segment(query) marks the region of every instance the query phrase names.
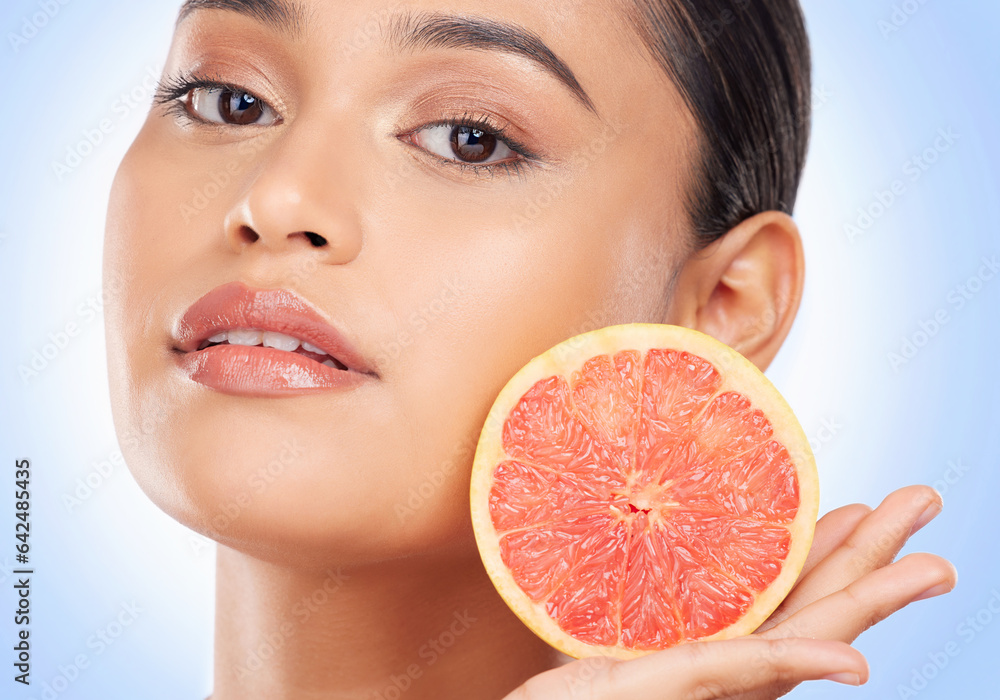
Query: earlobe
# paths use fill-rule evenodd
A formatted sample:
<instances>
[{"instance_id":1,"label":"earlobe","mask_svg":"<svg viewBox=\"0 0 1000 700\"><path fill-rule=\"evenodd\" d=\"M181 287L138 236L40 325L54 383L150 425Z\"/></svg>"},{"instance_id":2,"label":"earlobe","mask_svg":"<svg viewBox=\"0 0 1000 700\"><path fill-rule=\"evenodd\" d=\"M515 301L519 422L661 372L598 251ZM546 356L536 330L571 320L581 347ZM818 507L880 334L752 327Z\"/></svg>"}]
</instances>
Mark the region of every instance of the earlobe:
<instances>
[{"instance_id":1,"label":"earlobe","mask_svg":"<svg viewBox=\"0 0 1000 700\"><path fill-rule=\"evenodd\" d=\"M777 211L767 211L748 218L705 249L693 254L683 266L673 296L667 322L700 330L735 348L763 370L771 363L788 334L801 300L804 276L804 259L800 234L791 216Z\"/></svg>"}]
</instances>

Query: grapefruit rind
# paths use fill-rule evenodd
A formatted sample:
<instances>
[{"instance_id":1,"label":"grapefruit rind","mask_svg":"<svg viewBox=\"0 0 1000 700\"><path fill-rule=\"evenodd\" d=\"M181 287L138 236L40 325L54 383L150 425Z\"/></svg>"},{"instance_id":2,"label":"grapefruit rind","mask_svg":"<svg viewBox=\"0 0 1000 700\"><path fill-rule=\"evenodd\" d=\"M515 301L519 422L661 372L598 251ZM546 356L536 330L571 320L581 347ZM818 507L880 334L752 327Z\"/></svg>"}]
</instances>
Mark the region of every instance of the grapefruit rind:
<instances>
[{"instance_id":1,"label":"grapefruit rind","mask_svg":"<svg viewBox=\"0 0 1000 700\"><path fill-rule=\"evenodd\" d=\"M628 350L673 349L696 354L714 365L723 379L719 392L739 391L767 416L773 428L772 438L785 446L797 473L800 502L795 516L787 528L793 537L779 576L754 598L754 602L742 617L729 626L698 641L732 638L750 634L766 620L791 590L805 562L812 543L819 503L818 475L807 436L784 398L758 368L736 351L708 335L692 329L664 324L634 323L606 327L572 336L529 361L508 381L493 404L480 435L473 464L470 489L471 514L474 533L484 566L496 589L514 613L541 638L560 651L575 658L602 655L625 659L643 656L654 651L588 644L571 636L520 588L500 556L500 537L493 524L488 504L495 466L507 458L502 445L502 432L505 420L522 396L539 380L553 375L568 376L591 357Z\"/></svg>"}]
</instances>

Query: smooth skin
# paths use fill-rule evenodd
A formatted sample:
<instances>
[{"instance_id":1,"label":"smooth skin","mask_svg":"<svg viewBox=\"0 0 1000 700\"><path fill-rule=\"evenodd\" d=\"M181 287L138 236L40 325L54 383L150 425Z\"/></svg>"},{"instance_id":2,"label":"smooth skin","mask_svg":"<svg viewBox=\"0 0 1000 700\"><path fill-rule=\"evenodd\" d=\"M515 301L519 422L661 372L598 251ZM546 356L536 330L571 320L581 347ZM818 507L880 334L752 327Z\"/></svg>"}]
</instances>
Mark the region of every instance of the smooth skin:
<instances>
[{"instance_id":1,"label":"smooth skin","mask_svg":"<svg viewBox=\"0 0 1000 700\"><path fill-rule=\"evenodd\" d=\"M195 9L177 25L164 76L188 73L236 86L268 104L276 119L248 125L213 125L188 113L179 101L154 106L116 175L109 208L103 273L118 292L106 311L114 421L130 468L148 497L176 520L218 542L213 700L305 698L572 698L648 698L777 697L801 681L826 677L853 684L868 679L867 662L848 644L868 627L914 600L952 589L956 575L949 562L927 553L892 561L912 530L941 507L935 491L915 485L893 493L874 512L856 504L830 513L820 522L810 560L791 596L757 634L745 639L688 645L627 662L563 660L507 610L482 568L472 535L467 500L473 446L489 408L506 381L531 358L575 333L623 322L665 322L697 328L737 348L765 370L788 334L801 298L804 268L800 233L790 216L767 211L745 221L707 249L695 251L682 204L695 152L693 124L674 88L646 55L610 0L549 5L525 0L336 3L300 0L296 23L282 26L229 9ZM269 399L226 395L190 381L176 366L173 332L187 307L211 288L230 281L292 290L313 304L377 366L378 378L353 391ZM534 62L508 51L394 46L383 30L402 12L445 11L517 24L536 34L570 67L595 109ZM455 153L433 153L429 129L441 120L486 114L537 157L519 172L459 168Z\"/></svg>"}]
</instances>

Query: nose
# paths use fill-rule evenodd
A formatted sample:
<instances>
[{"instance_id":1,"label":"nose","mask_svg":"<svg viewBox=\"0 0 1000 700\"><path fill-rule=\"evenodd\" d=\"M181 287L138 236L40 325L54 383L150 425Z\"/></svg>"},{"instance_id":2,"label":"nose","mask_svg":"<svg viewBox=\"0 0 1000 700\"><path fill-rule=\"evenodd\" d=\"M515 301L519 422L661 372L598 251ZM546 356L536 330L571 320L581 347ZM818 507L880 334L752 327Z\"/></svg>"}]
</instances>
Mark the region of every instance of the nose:
<instances>
[{"instance_id":1,"label":"nose","mask_svg":"<svg viewBox=\"0 0 1000 700\"><path fill-rule=\"evenodd\" d=\"M328 152L317 140L286 132L264 147L251 165L255 174L225 217L224 228L227 243L234 252L292 254L309 251L323 263L344 264L356 258L361 248L361 227L351 194L351 182L344 172L344 163L325 157Z\"/></svg>"}]
</instances>

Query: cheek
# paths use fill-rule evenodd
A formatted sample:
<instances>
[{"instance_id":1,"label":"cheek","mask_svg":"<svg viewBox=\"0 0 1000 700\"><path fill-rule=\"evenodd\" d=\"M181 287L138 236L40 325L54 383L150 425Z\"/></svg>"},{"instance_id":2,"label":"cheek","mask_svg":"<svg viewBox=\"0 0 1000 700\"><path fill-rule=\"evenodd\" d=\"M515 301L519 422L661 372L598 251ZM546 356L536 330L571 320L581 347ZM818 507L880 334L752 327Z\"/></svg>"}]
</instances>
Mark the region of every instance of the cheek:
<instances>
[{"instance_id":1,"label":"cheek","mask_svg":"<svg viewBox=\"0 0 1000 700\"><path fill-rule=\"evenodd\" d=\"M148 431L149 417L141 415L138 403L155 383L156 370L165 362L168 350L162 301L166 290L181 277L177 274L198 251L193 250L194 231L182 218L180 204L189 190L183 168L177 168L157 146L156 140L144 127L119 165L110 194L104 243L103 280L107 301L105 308L105 326L112 405L120 438L124 429L130 438Z\"/></svg>"},{"instance_id":2,"label":"cheek","mask_svg":"<svg viewBox=\"0 0 1000 700\"><path fill-rule=\"evenodd\" d=\"M143 232L149 231L149 206L158 206L159 202L147 189L142 165L142 133L132 145L119 166L111 190L107 215L103 254L103 284L105 292L105 329L112 408L119 439L125 449L143 433L143 419L137 412L135 403L140 394L137 380L144 353L141 321L146 315L136 310L148 308L153 286L160 282L146 273L145 259L147 248Z\"/></svg>"},{"instance_id":3,"label":"cheek","mask_svg":"<svg viewBox=\"0 0 1000 700\"><path fill-rule=\"evenodd\" d=\"M431 530L456 517L468 521L468 478L476 443L491 404L507 381L529 360L567 337L608 324L652 320L650 282L624 273L630 269L654 279L663 269L636 259L641 223L629 219L629 207L618 208L610 197L603 206L595 206L588 182L577 189L566 189L557 197L537 200L539 188L520 201L511 198L489 205L470 203L464 207L406 206L407 219L375 228L396 233L371 241L370 251L389 269L396 268L395 316L404 321L384 358L397 374L398 425L410 436L414 461L406 471L407 498L422 507L412 512L414 526ZM413 260L429 261L424 269L414 269Z\"/></svg>"}]
</instances>

